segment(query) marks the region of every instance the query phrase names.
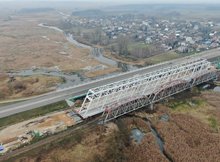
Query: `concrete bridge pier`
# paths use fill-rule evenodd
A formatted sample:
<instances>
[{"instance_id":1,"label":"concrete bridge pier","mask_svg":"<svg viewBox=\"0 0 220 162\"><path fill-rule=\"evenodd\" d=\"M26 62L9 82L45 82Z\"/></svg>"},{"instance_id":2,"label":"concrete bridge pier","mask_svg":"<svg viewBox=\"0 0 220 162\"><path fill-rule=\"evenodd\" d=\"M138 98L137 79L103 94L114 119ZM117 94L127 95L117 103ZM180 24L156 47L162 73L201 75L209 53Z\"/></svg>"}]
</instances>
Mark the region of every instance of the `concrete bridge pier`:
<instances>
[{"instance_id":1,"label":"concrete bridge pier","mask_svg":"<svg viewBox=\"0 0 220 162\"><path fill-rule=\"evenodd\" d=\"M149 106L150 106L150 110L153 110L154 108L154 106L152 102Z\"/></svg>"}]
</instances>

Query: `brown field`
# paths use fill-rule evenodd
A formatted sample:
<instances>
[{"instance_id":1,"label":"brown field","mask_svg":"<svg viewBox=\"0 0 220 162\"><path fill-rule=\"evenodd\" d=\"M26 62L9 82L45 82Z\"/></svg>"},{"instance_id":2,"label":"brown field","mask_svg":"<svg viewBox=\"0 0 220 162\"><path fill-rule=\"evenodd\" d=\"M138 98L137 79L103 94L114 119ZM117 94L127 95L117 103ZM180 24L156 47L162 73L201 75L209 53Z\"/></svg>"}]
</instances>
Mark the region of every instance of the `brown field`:
<instances>
[{"instance_id":1,"label":"brown field","mask_svg":"<svg viewBox=\"0 0 220 162\"><path fill-rule=\"evenodd\" d=\"M174 161L179 162L185 162L192 161L197 162L204 161L211 162L216 162L220 161L219 157L220 147L220 134L219 130L220 116L220 93L213 92L209 91L201 92L201 95L195 97L202 99L204 101L202 105L188 107L182 105L182 112L181 109L173 111L174 110L169 110L169 112L161 106L159 109L164 109L164 111L170 114L170 118L169 122L163 122L161 121L157 122L156 127L160 134L164 140L165 144L165 150L167 154L171 156Z\"/></svg>"},{"instance_id":2,"label":"brown field","mask_svg":"<svg viewBox=\"0 0 220 162\"><path fill-rule=\"evenodd\" d=\"M49 13L35 14L30 14L26 15L24 14L13 16L8 21L0 19L0 45L1 43L0 52L0 71L18 70L23 69L28 69L34 66L37 67L51 67L58 66L60 70L74 72L80 71L84 67L88 66L88 61L90 66L95 66L101 64L91 57L88 49L81 49L69 43L66 39L63 33L50 29L38 26L39 23L46 23L57 22L61 20L61 16L54 12L47 12Z\"/></svg>"},{"instance_id":3,"label":"brown field","mask_svg":"<svg viewBox=\"0 0 220 162\"><path fill-rule=\"evenodd\" d=\"M165 149L168 154L177 162L183 162L192 161L196 162L203 161L209 161L216 162L220 160L219 157L220 145L218 141L220 140L220 135L213 132L208 126L197 119L193 117L189 116L185 114L172 114L171 118L169 123L161 122L157 123L157 129L160 133L165 142Z\"/></svg>"},{"instance_id":4,"label":"brown field","mask_svg":"<svg viewBox=\"0 0 220 162\"><path fill-rule=\"evenodd\" d=\"M183 114L194 117L203 123L208 124L210 124L210 118L214 118L220 122L220 94L219 92L207 91L202 91L201 94L185 96L185 102L182 103L177 105L176 107L171 109L171 113L176 114ZM172 100L169 101L172 102Z\"/></svg>"},{"instance_id":5,"label":"brown field","mask_svg":"<svg viewBox=\"0 0 220 162\"><path fill-rule=\"evenodd\" d=\"M61 83L62 81L62 79L58 77L44 76L43 75L26 77L17 77L11 78L6 75L2 74L0 76L0 101L3 100L14 99L24 97L28 97L41 94L47 92L51 91L55 89L56 89L57 84Z\"/></svg>"},{"instance_id":6,"label":"brown field","mask_svg":"<svg viewBox=\"0 0 220 162\"><path fill-rule=\"evenodd\" d=\"M75 162L99 162L95 160L96 156L100 156L105 154L105 150L108 145L108 141L109 137L107 136L113 136L114 132L114 130L117 130L117 126L111 124L106 128L96 127L92 129L88 130L86 130L78 131L77 135L72 137L67 137L70 138L66 141L61 142L58 146L54 147L54 149L48 150L43 149L43 150L39 152L37 156L25 157L20 158L15 160L15 161L20 162L20 161L25 162L29 162L33 161L33 162L39 159L43 162L65 161L68 162L74 161ZM86 136L87 133L89 133L89 136Z\"/></svg>"},{"instance_id":7,"label":"brown field","mask_svg":"<svg viewBox=\"0 0 220 162\"><path fill-rule=\"evenodd\" d=\"M145 135L140 144L135 143L132 141L125 149L124 147L124 152L126 159L125 161L128 162L144 162L142 161L151 162L168 162L165 157L161 154L155 138L151 132L149 127L148 126L145 121L140 118L133 117L135 118L125 118L123 123L129 127L129 130L131 130L131 128L136 128L136 127L142 130L145 134Z\"/></svg>"},{"instance_id":8,"label":"brown field","mask_svg":"<svg viewBox=\"0 0 220 162\"><path fill-rule=\"evenodd\" d=\"M89 72L89 71L84 73L85 76L93 78L93 77L100 76L105 74L109 74L115 72L115 71L119 71L121 69L117 68L109 68L107 69L106 69L94 71Z\"/></svg>"},{"instance_id":9,"label":"brown field","mask_svg":"<svg viewBox=\"0 0 220 162\"><path fill-rule=\"evenodd\" d=\"M20 161L24 162L35 161L38 159L43 162L63 161L72 162L70 161L79 162L118 162L116 161L141 162L145 161L154 162L156 161L161 162L165 162L167 161L160 152L156 143L154 136L151 134L149 129L145 122L139 118L126 118L121 121L120 125L112 123L107 124L106 127L101 126L97 126L88 132L80 132L80 134L81 138L77 137L76 139L72 138L72 141L67 143L62 143L59 147L55 147L52 149L42 152L38 153L38 155L24 157L14 160L18 162ZM129 140L130 136L130 130L135 127L141 128L146 134L143 139L140 146L133 141ZM127 128L123 127L127 124L129 124ZM87 133L90 136L86 136Z\"/></svg>"},{"instance_id":10,"label":"brown field","mask_svg":"<svg viewBox=\"0 0 220 162\"><path fill-rule=\"evenodd\" d=\"M22 14L14 15L7 19L3 18L0 18L0 73L11 71L18 71L24 69L30 69L34 67L49 68L58 67L61 71L68 72L79 72L88 77L94 77L110 73L119 70L116 68L105 65L107 68L102 70L94 71L85 71L82 69L88 66L95 67L102 64L90 56L90 50L79 48L67 41L63 33L52 29L38 26L38 24L43 23L52 24L61 20L61 16L56 12L46 12L48 13ZM19 81L24 81L26 88L18 91L10 89L7 79L3 82L0 83L0 100L7 99L12 99L41 94L53 90L50 88L60 81L58 78L52 77L37 76L39 82L33 84L29 83L35 77L25 78L15 78Z\"/></svg>"}]
</instances>

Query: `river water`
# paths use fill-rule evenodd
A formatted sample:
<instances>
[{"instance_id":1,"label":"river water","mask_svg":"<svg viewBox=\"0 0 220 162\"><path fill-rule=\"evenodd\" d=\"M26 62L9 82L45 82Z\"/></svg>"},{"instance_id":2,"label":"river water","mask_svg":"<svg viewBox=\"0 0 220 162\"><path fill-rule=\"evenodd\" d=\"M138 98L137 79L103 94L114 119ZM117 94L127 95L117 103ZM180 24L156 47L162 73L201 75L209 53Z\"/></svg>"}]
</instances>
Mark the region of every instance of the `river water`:
<instances>
[{"instance_id":1,"label":"river water","mask_svg":"<svg viewBox=\"0 0 220 162\"><path fill-rule=\"evenodd\" d=\"M153 134L156 140L162 154L164 151L164 143L162 139L159 134L155 128L153 128L151 123L148 119L144 118L142 118L146 123L150 129L152 134ZM139 144L140 144L142 139L143 139L144 135L144 134L141 130L137 128L133 128L131 131L131 137Z\"/></svg>"},{"instance_id":2,"label":"river water","mask_svg":"<svg viewBox=\"0 0 220 162\"><path fill-rule=\"evenodd\" d=\"M90 50L90 53L93 58L104 64L105 64L116 67L121 68L123 72L138 69L138 67L126 64L119 62L116 61L106 57L103 54L104 50L101 48L92 47L88 45L79 42L75 40L73 35L69 33L66 33L61 29L57 27L53 26L49 26L42 23L41 23L37 26L44 28L48 28L52 30L55 30L59 32L64 34L67 40L68 41L79 48L85 48ZM65 73L60 71L55 68L56 69L38 68L33 68L35 69L30 69L13 72L8 73L9 75L16 76L24 76L41 75L45 75L52 76L61 77L66 81L63 83L58 85L58 89L60 89L70 87L81 83L82 82L90 81L91 80L90 78L86 78L78 74ZM118 72L117 72L105 75L105 76L109 76L120 73ZM103 77L104 76L102 76L97 77L92 79L98 79Z\"/></svg>"},{"instance_id":3,"label":"river water","mask_svg":"<svg viewBox=\"0 0 220 162\"><path fill-rule=\"evenodd\" d=\"M57 27L53 26L49 26L42 23L41 22L38 26L47 28L55 30L64 34L66 38L69 42L73 44L79 48L85 48L90 50L91 51L90 53L93 58L104 64L111 65L109 66L114 66L122 69L122 71L129 71L133 70L138 69L138 67L131 65L116 61L112 59L108 58L103 55L104 50L102 48L92 47L88 45L81 43L75 40L73 35L69 33L66 33L61 29Z\"/></svg>"},{"instance_id":4,"label":"river water","mask_svg":"<svg viewBox=\"0 0 220 162\"><path fill-rule=\"evenodd\" d=\"M155 128L154 128L149 120L145 118L142 118L146 123L149 127L151 131L151 132L155 138L156 141L161 153L162 154L166 157L168 161L173 162L172 158L168 155L167 154L165 151L164 146L164 142L160 135ZM139 129L137 128L133 128L131 131L131 138L133 138L137 144L140 144L145 134Z\"/></svg>"},{"instance_id":5,"label":"river water","mask_svg":"<svg viewBox=\"0 0 220 162\"><path fill-rule=\"evenodd\" d=\"M22 76L26 77L27 76L40 75L44 75L51 76L60 77L64 79L64 82L58 85L57 88L60 89L61 89L73 86L74 85L80 84L83 81L91 80L89 79L84 79L80 74L76 74L66 73L54 70L51 70L43 68L38 68L40 69L34 69L22 70L18 72L9 72L8 74L11 76Z\"/></svg>"},{"instance_id":6,"label":"river water","mask_svg":"<svg viewBox=\"0 0 220 162\"><path fill-rule=\"evenodd\" d=\"M144 119L147 123L151 130L151 131L155 138L162 154L165 156L168 161L173 162L172 158L167 154L164 148L164 142L157 130L154 128L150 120L146 119Z\"/></svg>"},{"instance_id":7,"label":"river water","mask_svg":"<svg viewBox=\"0 0 220 162\"><path fill-rule=\"evenodd\" d=\"M220 92L220 86L216 86L213 90L213 91L218 92Z\"/></svg>"},{"instance_id":8,"label":"river water","mask_svg":"<svg viewBox=\"0 0 220 162\"><path fill-rule=\"evenodd\" d=\"M131 138L132 138L139 144L140 144L144 136L144 134L140 129L136 128L135 128L131 130Z\"/></svg>"}]
</instances>

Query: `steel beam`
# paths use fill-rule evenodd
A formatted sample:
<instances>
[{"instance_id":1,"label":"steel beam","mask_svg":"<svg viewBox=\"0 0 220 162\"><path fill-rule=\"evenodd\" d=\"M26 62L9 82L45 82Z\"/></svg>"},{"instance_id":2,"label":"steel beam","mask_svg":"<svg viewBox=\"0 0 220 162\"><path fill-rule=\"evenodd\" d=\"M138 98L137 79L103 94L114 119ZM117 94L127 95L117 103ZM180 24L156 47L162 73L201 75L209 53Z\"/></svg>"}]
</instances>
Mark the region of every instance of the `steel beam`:
<instances>
[{"instance_id":1,"label":"steel beam","mask_svg":"<svg viewBox=\"0 0 220 162\"><path fill-rule=\"evenodd\" d=\"M95 88L89 90L85 99L78 113L84 118L105 112L106 116L106 122L112 119L127 113L135 110L139 108L156 102L164 98L177 93L208 80L214 79L216 76L216 70L211 64L211 63L204 59L190 59L181 64L161 69L148 73L116 82Z\"/></svg>"}]
</instances>

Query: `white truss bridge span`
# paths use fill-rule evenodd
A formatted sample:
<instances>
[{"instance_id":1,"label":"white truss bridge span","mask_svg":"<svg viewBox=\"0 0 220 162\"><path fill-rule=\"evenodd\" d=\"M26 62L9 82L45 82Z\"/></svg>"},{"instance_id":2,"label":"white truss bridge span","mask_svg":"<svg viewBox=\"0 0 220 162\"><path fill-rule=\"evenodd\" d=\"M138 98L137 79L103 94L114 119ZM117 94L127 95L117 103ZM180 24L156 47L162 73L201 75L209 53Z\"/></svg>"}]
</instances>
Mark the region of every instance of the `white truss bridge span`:
<instances>
[{"instance_id":1,"label":"white truss bridge span","mask_svg":"<svg viewBox=\"0 0 220 162\"><path fill-rule=\"evenodd\" d=\"M190 59L178 65L172 66L154 71L141 75L137 75L133 77L106 85L91 89L88 92L81 107L77 112L84 118L86 118L102 113L105 115L105 121L109 121L127 113L131 112L140 108L154 103L165 98L180 92L207 81L212 80L217 78L216 69L212 66L210 62L205 59Z\"/></svg>"}]
</instances>

